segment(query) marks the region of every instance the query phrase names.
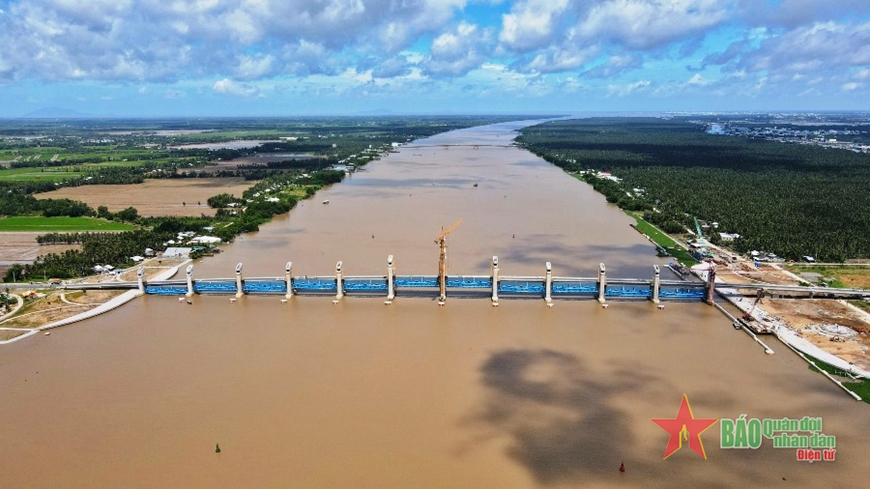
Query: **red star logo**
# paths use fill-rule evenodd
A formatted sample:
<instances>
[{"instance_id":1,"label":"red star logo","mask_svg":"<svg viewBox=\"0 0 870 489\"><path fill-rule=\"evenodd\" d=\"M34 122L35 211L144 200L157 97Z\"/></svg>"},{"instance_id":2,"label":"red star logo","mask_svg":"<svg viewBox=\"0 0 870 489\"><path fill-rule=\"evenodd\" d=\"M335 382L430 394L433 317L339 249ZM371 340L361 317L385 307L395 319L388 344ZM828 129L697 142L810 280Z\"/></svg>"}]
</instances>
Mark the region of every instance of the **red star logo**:
<instances>
[{"instance_id":1,"label":"red star logo","mask_svg":"<svg viewBox=\"0 0 870 489\"><path fill-rule=\"evenodd\" d=\"M667 458L682 447L682 442L688 440L690 448L706 460L707 458L699 435L719 420L715 418L709 419L696 419L694 418L686 395L684 393L677 417L673 419L651 419L657 424L669 433L670 436L663 459Z\"/></svg>"}]
</instances>

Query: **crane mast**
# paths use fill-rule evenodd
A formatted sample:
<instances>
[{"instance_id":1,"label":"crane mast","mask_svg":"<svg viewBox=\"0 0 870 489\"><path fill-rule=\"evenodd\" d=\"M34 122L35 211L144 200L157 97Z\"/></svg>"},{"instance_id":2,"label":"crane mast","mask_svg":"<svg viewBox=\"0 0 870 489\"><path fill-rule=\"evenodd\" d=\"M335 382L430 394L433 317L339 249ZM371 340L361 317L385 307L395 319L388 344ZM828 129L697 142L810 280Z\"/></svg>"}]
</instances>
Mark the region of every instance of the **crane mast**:
<instances>
[{"instance_id":1,"label":"crane mast","mask_svg":"<svg viewBox=\"0 0 870 489\"><path fill-rule=\"evenodd\" d=\"M446 300L447 255L446 242L446 237L463 221L460 219L445 230L442 227L442 233L434 242L439 245L439 262L438 275L439 297L439 304L443 304Z\"/></svg>"}]
</instances>

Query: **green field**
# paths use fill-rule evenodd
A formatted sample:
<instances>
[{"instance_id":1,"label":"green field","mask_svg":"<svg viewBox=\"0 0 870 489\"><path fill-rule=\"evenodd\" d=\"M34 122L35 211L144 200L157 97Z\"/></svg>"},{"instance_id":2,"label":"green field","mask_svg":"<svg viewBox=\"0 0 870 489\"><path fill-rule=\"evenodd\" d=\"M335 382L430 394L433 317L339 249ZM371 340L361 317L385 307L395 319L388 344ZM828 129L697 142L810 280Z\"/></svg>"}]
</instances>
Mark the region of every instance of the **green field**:
<instances>
[{"instance_id":1,"label":"green field","mask_svg":"<svg viewBox=\"0 0 870 489\"><path fill-rule=\"evenodd\" d=\"M835 367L829 365L816 358L809 355L804 355L809 359L815 362L819 369L817 369L811 365L808 366L810 370L815 371L824 370L830 374L838 377L845 387L859 395L865 403L870 403L870 380L854 380L845 372Z\"/></svg>"},{"instance_id":2,"label":"green field","mask_svg":"<svg viewBox=\"0 0 870 489\"><path fill-rule=\"evenodd\" d=\"M101 168L118 167L136 167L141 165L145 162L139 160L133 161L116 161L100 163L88 163L75 165L51 167L0 168L0 182L46 181L59 181L78 178L86 175L88 171L95 171Z\"/></svg>"},{"instance_id":3,"label":"green field","mask_svg":"<svg viewBox=\"0 0 870 489\"><path fill-rule=\"evenodd\" d=\"M636 226L637 230L651 238L653 242L666 249L677 261L686 266L696 265L697 261L692 257L687 250L678 244L671 238L667 235L663 233L640 217L637 213L626 212L637 221Z\"/></svg>"},{"instance_id":4,"label":"green field","mask_svg":"<svg viewBox=\"0 0 870 489\"><path fill-rule=\"evenodd\" d=\"M842 266L830 265L824 265L796 263L787 267L792 272L799 274L804 272L817 273L822 276L834 280L827 280L828 285L832 287L843 288L855 288L870 289L870 264L866 265L846 265Z\"/></svg>"},{"instance_id":5,"label":"green field","mask_svg":"<svg viewBox=\"0 0 870 489\"><path fill-rule=\"evenodd\" d=\"M87 231L123 231L137 229L129 224L85 217L19 217L0 218L0 232L7 231L30 232L64 232Z\"/></svg>"}]
</instances>

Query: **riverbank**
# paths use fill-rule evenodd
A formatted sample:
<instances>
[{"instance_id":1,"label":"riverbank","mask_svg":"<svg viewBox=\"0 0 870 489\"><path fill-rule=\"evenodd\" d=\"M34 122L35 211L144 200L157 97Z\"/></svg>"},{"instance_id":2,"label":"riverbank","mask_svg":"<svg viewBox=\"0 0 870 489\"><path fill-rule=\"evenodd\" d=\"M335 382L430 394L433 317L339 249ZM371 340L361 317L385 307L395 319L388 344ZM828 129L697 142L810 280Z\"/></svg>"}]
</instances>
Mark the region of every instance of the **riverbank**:
<instances>
[{"instance_id":1,"label":"riverbank","mask_svg":"<svg viewBox=\"0 0 870 489\"><path fill-rule=\"evenodd\" d=\"M719 294L743 313L751 316L754 324L759 325L759 331L773 334L788 347L855 376L870 379L870 323L867 313L855 305L832 299L769 299L766 305L748 300L734 290L723 290ZM714 253L720 283L725 276L729 282L761 283L799 285L805 283L805 279L777 266L761 266L731 250L710 244L707 249ZM690 266L699 262L690 255L689 247L678 238L667 233L643 219L639 212L623 209L626 214L637 221L632 226L648 240L656 245L659 252L665 251L683 266ZM823 333L825 325L842 328L852 333L847 337ZM751 333L754 339L760 342L755 333ZM867 278L861 275L857 280Z\"/></svg>"},{"instance_id":2,"label":"riverbank","mask_svg":"<svg viewBox=\"0 0 870 489\"><path fill-rule=\"evenodd\" d=\"M750 317L758 332L773 334L783 344L830 366L864 379L870 379L870 342L866 336L870 328L870 321L864 311L841 300L829 299L766 299L764 303L748 299L734 289L719 289L719 295L739 310ZM732 251L711 245L710 249L722 257L732 257L717 262L717 282L736 282L798 285L804 282L802 278L778 266L756 266ZM624 211L639 221L636 229L658 245L669 250L678 249L687 254L688 248L677 239L646 222L632 211ZM825 333L824 325L843 328L856 334L847 337ZM755 341L761 341L752 333ZM682 264L682 259L675 256Z\"/></svg>"},{"instance_id":3,"label":"riverbank","mask_svg":"<svg viewBox=\"0 0 870 489\"><path fill-rule=\"evenodd\" d=\"M64 487L79 484L101 487L309 486L314 487L609 487L671 485L694 487L721 480L724 486L772 486L787 481L796 486L855 485L870 447L870 422L865 404L853 402L794 355L765 355L717 311L698 302L668 303L663 310L648 302L618 302L605 309L591 301L564 301L549 309L539 301L503 301L497 309L484 300L449 300L444 308L429 300L348 300L333 304L330 298L247 297L231 303L226 297L197 297L190 306L172 296L137 299L106 314L0 352L0 409L7 416L0 458L7 462L0 485L12 487ZM599 263L606 263L608 276L649 278L652 265L668 263L629 224L633 221L592 191L538 159L507 145L511 133L484 129L442 136L395 154L272 221L195 266L197 277L228 277L240 261L247 277L275 277L291 259L296 275L323 273L342 259L347 274L383 274L390 253L400 274L435 273L439 249L433 241L443 227L463 217L463 224L449 235L449 270L485 275L495 254L505 275L540 275L549 260L558 276L593 276ZM794 450L772 449L770 439L758 450L720 450L717 428L701 434L709 460L685 449L662 461L669 435L649 419L674 417L685 393L697 418L824 416L824 433L838 437L836 463L797 463ZM61 454L46 467L44 454Z\"/></svg>"},{"instance_id":4,"label":"riverbank","mask_svg":"<svg viewBox=\"0 0 870 489\"><path fill-rule=\"evenodd\" d=\"M657 227L643 219L639 213L631 211L624 211L630 216L636 220L636 224L632 226L640 233L657 246L660 253L667 253L667 256L671 256L683 266L690 267L698 262L690 253L687 245L679 241L673 237L665 233Z\"/></svg>"},{"instance_id":5,"label":"riverbank","mask_svg":"<svg viewBox=\"0 0 870 489\"><path fill-rule=\"evenodd\" d=\"M6 345L43 332L47 334L50 330L95 317L119 307L142 295L139 290L119 291L86 291L70 293L64 290L52 289L43 289L39 291L31 291L34 298L28 305L19 297L19 305L10 313L0 319L0 331L6 331L5 335L0 336L0 345ZM187 259L173 259L153 258L140 265L145 268L145 280L165 280L174 276L180 268L191 261ZM134 280L139 266L123 271L118 278L102 275L97 275L77 280L76 283L99 283L117 280ZM75 302L67 297L76 295Z\"/></svg>"}]
</instances>

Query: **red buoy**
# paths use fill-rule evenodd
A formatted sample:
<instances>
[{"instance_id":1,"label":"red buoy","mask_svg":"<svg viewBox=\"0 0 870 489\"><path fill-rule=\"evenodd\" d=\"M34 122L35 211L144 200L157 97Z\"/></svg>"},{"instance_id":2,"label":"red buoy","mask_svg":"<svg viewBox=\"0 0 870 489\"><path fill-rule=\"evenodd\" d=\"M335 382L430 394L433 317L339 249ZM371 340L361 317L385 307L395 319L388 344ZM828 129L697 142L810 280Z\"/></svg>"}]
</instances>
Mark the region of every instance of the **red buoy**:
<instances>
[{"instance_id":1,"label":"red buoy","mask_svg":"<svg viewBox=\"0 0 870 489\"><path fill-rule=\"evenodd\" d=\"M621 472L625 472L625 467L624 462L620 464L619 471Z\"/></svg>"}]
</instances>

